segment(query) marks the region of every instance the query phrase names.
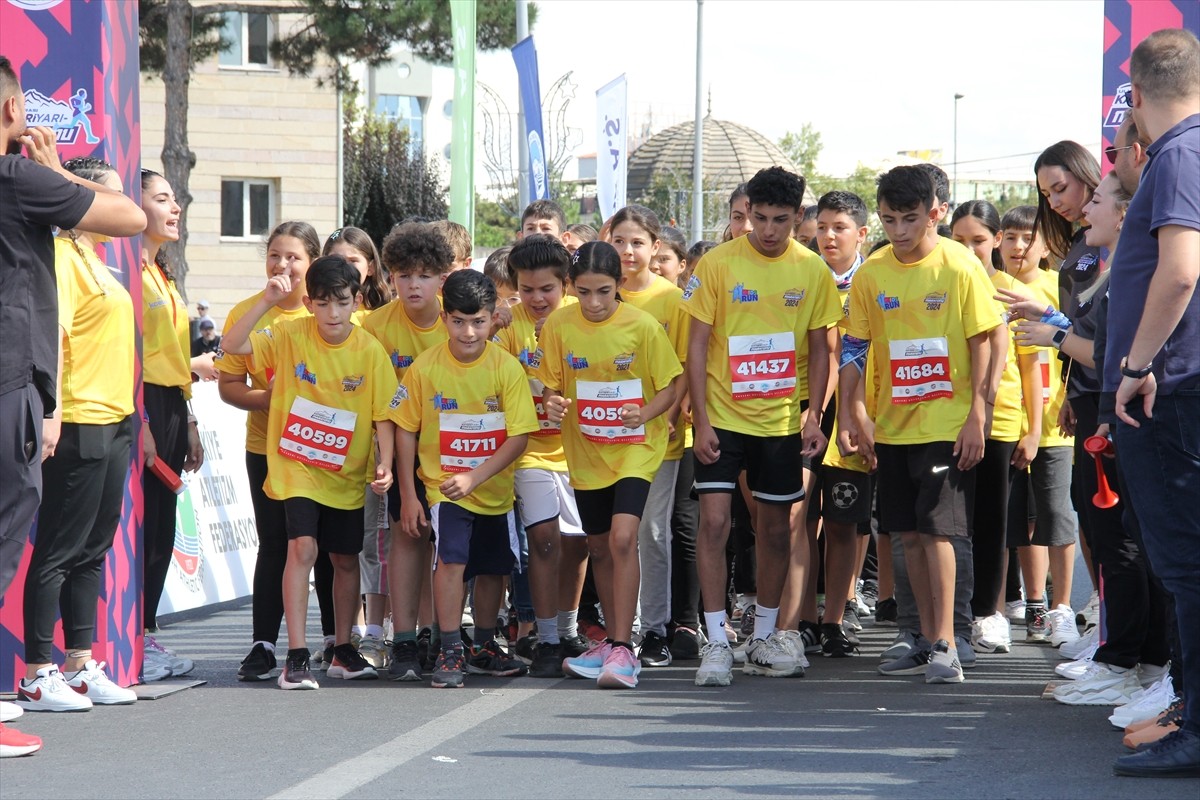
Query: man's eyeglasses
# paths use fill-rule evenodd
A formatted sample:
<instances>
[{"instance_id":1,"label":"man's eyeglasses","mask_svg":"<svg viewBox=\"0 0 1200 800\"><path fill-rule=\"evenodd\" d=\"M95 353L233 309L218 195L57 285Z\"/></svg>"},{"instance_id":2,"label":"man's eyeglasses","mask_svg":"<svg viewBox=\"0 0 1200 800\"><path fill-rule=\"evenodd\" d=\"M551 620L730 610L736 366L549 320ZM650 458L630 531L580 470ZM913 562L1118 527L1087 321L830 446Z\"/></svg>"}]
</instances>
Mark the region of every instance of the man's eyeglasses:
<instances>
[{"instance_id":1,"label":"man's eyeglasses","mask_svg":"<svg viewBox=\"0 0 1200 800\"><path fill-rule=\"evenodd\" d=\"M1117 153L1122 150L1133 148L1133 145L1127 145L1129 146L1113 147L1112 146L1105 148L1105 155L1110 165L1115 165L1117 157Z\"/></svg>"}]
</instances>

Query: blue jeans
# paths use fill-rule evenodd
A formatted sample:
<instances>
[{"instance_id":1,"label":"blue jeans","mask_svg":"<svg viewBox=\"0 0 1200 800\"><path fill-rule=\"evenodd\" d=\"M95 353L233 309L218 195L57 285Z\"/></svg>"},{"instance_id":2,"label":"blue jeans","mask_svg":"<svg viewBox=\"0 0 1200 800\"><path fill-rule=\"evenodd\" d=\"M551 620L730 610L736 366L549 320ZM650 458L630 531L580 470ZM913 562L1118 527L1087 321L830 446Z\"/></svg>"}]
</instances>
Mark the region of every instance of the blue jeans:
<instances>
[{"instance_id":1,"label":"blue jeans","mask_svg":"<svg viewBox=\"0 0 1200 800\"><path fill-rule=\"evenodd\" d=\"M1175 687L1185 693L1184 728L1200 734L1200 613L1200 436L1200 388L1179 389L1170 396L1157 396L1151 420L1143 416L1140 397L1128 406L1130 415L1140 423L1138 429L1119 422L1115 434L1120 464L1142 533L1146 556L1168 592L1174 596L1179 628L1184 687Z\"/></svg>"}]
</instances>

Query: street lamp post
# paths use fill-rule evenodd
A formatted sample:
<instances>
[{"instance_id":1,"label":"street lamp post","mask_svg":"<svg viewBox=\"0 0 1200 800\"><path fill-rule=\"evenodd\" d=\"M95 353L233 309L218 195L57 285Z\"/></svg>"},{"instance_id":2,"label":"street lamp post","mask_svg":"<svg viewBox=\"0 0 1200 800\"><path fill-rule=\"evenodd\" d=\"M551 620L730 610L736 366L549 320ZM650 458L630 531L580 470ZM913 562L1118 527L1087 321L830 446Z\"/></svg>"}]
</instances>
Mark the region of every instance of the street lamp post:
<instances>
[{"instance_id":1,"label":"street lamp post","mask_svg":"<svg viewBox=\"0 0 1200 800\"><path fill-rule=\"evenodd\" d=\"M956 203L957 197L958 171L957 128L957 117L958 101L965 96L959 93L954 93L954 100L953 142L953 157L954 161L953 180L951 195L951 199L952 203Z\"/></svg>"}]
</instances>

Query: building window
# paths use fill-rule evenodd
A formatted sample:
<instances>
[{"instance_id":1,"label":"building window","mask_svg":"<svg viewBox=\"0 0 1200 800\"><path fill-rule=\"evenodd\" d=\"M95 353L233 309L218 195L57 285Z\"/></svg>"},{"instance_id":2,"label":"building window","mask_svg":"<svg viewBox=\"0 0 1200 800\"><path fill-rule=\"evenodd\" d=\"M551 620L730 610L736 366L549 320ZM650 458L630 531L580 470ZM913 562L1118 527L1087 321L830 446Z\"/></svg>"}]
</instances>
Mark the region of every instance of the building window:
<instances>
[{"instance_id":1,"label":"building window","mask_svg":"<svg viewBox=\"0 0 1200 800\"><path fill-rule=\"evenodd\" d=\"M258 13L229 12L224 15L224 26L221 35L230 45L219 54L219 65L231 67L270 67L269 46L272 26L270 15Z\"/></svg>"},{"instance_id":2,"label":"building window","mask_svg":"<svg viewBox=\"0 0 1200 800\"><path fill-rule=\"evenodd\" d=\"M232 238L255 238L268 235L275 223L274 185L271 181L252 179L223 179L221 186L221 236Z\"/></svg>"},{"instance_id":3,"label":"building window","mask_svg":"<svg viewBox=\"0 0 1200 800\"><path fill-rule=\"evenodd\" d=\"M376 99L376 113L408 130L411 138L412 146L420 147L423 140L423 116L420 98L411 96L399 95L378 95Z\"/></svg>"}]
</instances>

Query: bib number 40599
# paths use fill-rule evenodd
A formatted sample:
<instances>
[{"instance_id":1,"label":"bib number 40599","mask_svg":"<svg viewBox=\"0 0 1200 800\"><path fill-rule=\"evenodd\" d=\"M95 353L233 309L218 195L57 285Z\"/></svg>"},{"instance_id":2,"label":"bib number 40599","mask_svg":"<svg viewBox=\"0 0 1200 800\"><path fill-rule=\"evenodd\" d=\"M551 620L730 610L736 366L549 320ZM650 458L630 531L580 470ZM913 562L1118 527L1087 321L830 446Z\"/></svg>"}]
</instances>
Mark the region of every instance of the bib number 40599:
<instances>
[{"instance_id":1,"label":"bib number 40599","mask_svg":"<svg viewBox=\"0 0 1200 800\"><path fill-rule=\"evenodd\" d=\"M340 435L320 430L308 425L304 425L298 422L294 422L287 427L287 432L297 439L311 442L316 445L324 445L336 450L343 450L348 446L349 437L345 435Z\"/></svg>"}]
</instances>

